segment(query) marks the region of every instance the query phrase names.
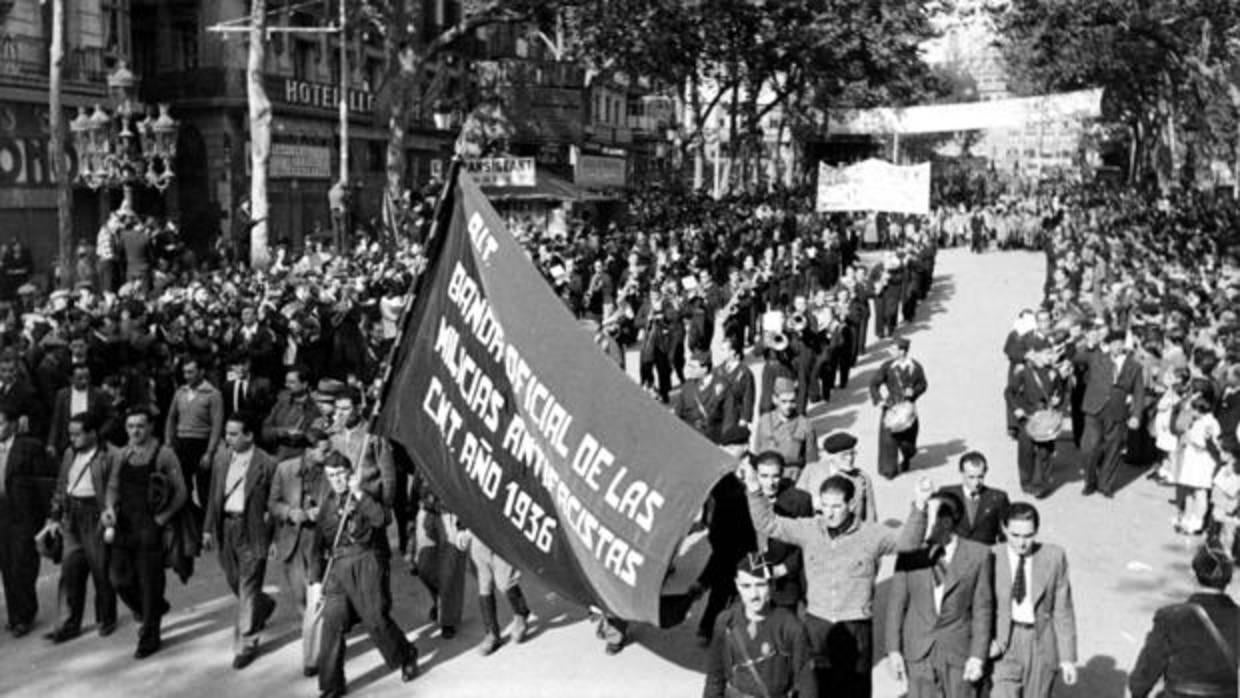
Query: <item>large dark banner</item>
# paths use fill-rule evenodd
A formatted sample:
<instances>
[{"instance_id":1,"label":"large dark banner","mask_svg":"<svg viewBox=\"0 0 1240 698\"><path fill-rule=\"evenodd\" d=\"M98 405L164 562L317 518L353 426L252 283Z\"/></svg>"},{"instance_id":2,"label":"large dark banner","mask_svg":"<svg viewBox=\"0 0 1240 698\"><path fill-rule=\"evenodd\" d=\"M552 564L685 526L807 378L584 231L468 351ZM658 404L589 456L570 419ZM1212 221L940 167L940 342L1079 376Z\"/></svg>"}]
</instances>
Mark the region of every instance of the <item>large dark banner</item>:
<instances>
[{"instance_id":1,"label":"large dark banner","mask_svg":"<svg viewBox=\"0 0 1240 698\"><path fill-rule=\"evenodd\" d=\"M606 357L547 285L470 177L462 171L450 196L451 218L423 279L399 345L378 424L378 433L401 442L447 505L486 544L521 570L539 576L558 592L579 602L595 604L622 618L658 622L660 589L678 543L696 518L711 487L731 464L725 454L650 398Z\"/></svg>"}]
</instances>

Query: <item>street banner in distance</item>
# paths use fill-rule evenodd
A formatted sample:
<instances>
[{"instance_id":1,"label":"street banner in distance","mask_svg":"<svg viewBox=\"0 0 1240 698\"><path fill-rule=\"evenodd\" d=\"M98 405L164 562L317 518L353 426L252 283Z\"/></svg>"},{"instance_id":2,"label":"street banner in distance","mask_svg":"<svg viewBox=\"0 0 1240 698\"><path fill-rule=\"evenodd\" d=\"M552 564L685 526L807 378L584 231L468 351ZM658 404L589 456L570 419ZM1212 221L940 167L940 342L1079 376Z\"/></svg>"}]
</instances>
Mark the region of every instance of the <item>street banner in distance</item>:
<instances>
[{"instance_id":1,"label":"street banner in distance","mask_svg":"<svg viewBox=\"0 0 1240 698\"><path fill-rule=\"evenodd\" d=\"M925 215L929 213L930 184L930 163L901 166L876 159L870 159L838 169L822 162L819 166L816 208L818 212L858 211L878 211Z\"/></svg>"},{"instance_id":2,"label":"street banner in distance","mask_svg":"<svg viewBox=\"0 0 1240 698\"><path fill-rule=\"evenodd\" d=\"M522 571L539 577L558 593L580 603L598 606L621 618L658 623L661 587L678 546L700 514L710 490L735 463L722 451L650 398L607 357L547 285L467 172L461 171L450 196L451 221L432 245L431 258L399 342L377 425L378 434L399 441L449 510L487 546Z\"/></svg>"}]
</instances>

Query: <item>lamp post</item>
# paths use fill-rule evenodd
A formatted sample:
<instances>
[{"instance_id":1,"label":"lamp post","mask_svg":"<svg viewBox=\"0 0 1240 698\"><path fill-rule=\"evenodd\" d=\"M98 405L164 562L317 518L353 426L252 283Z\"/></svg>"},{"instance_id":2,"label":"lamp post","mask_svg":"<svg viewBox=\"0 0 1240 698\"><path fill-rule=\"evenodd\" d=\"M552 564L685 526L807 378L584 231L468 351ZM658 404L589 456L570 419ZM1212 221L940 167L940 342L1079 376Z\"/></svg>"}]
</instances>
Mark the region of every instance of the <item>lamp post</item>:
<instances>
[{"instance_id":1,"label":"lamp post","mask_svg":"<svg viewBox=\"0 0 1240 698\"><path fill-rule=\"evenodd\" d=\"M69 123L70 138L78 155L78 181L93 190L122 188L124 197L120 210L133 212L133 186L139 185L149 186L163 193L174 179L173 162L176 155L178 123L170 117L168 103L159 104L157 113L137 100L137 78L121 60L107 79L111 112L96 104L92 113L79 106L76 118Z\"/></svg>"}]
</instances>

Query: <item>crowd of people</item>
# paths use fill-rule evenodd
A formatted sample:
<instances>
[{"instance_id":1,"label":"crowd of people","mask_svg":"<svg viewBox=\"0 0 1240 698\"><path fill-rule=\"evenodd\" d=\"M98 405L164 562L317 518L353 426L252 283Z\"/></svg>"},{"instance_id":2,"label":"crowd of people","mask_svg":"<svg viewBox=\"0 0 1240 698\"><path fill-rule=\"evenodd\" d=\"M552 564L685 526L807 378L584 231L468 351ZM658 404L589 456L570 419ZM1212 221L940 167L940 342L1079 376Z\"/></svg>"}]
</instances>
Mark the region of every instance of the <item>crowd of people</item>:
<instances>
[{"instance_id":1,"label":"crowd of people","mask_svg":"<svg viewBox=\"0 0 1240 698\"><path fill-rule=\"evenodd\" d=\"M845 432L819 434L811 414L849 384L851 369L873 350L867 328L895 348L865 386L880 415L876 473L891 479L909 471L917 454L917 403L931 383L903 331L933 290L937 251L943 245L1046 247L1048 264L1045 302L1021 316L1009 339L1008 417L1025 494L1041 499L1051 491L1059 434L1073 431L1086 469L1086 493L1112 494L1124 480L1119 461L1154 462L1183 495L1174 524L1187 533L1216 532L1193 564L1203 585L1218 592L1228 586L1239 477L1235 476L1240 399L1240 324L1230 306L1240 288L1221 276L1226 221L1202 218L1203 206L1157 210L1129 197L1018 202L884 224L879 264L865 265L859 253L876 218L815 215L796 193L720 200L655 190L635 196L628 221L599 227L574 224L563 238L523 225L518 237L559 297L621 369L635 350L641 384L674 415L729 452L740 465L714 487L703 515L713 553L693 592L706 596L696 632L708 655L705 695L870 695L874 632L885 636L891 664L915 696L956 695L1048 696L1055 676L1076 680L1075 622L1064 551L1037 539L1040 511L985 484L987 457L974 451L959 459L961 485L937 490L918 482L907 522L898 534L880 525L871 477L856 460L856 438ZM280 568L281 586L302 619L304 670L328 697L345 693L345 633L358 622L406 682L418 676L418 651L391 618L393 557L399 555L432 595L431 617L446 640L462 625L467 570L475 570L484 656L528 637L531 615L517 570L470 532L422 481L404 449L369 434L367 422L412 280L426 264L418 244L361 244L349 251L317 238L296 254L279 245L270 268L257 273L223 255L202 264L181 247L173 227L120 210L104 225L94 250L82 250L75 289L45 293L0 254L0 299L0 521L16 535L0 537L0 561L10 633L20 638L36 624L40 555L60 565L58 613L46 638L60 644L82 634L88 583L100 636L116 631L119 598L139 623L136 659L160 650L168 568L186 581L203 551L214 550L236 607L233 664L240 671L260 656L277 601L263 591L268 564ZM892 603L876 629L873 602L880 560L898 555ZM627 643L625 619L602 616L597 631L610 655ZM1132 690L1163 671L1171 648L1144 651ZM1207 608L1215 622L1234 629L1234 605ZM513 625L501 630L496 600L504 595Z\"/></svg>"}]
</instances>

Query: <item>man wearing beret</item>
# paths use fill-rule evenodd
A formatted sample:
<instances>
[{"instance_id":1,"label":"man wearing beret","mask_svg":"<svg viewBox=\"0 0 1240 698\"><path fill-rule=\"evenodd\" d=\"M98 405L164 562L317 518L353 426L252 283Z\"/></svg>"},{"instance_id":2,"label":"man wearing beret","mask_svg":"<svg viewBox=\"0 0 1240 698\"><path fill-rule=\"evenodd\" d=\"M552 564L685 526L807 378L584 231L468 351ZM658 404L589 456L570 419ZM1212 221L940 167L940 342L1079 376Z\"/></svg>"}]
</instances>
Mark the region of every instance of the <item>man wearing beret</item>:
<instances>
[{"instance_id":1,"label":"man wearing beret","mask_svg":"<svg viewBox=\"0 0 1240 698\"><path fill-rule=\"evenodd\" d=\"M754 428L754 452L774 451L780 453L788 469L787 476L792 479L798 478L803 467L818 460L817 436L812 423L797 411L797 399L798 391L796 382L786 377L779 377L774 380L774 401L775 409L760 416Z\"/></svg>"},{"instance_id":2,"label":"man wearing beret","mask_svg":"<svg viewBox=\"0 0 1240 698\"><path fill-rule=\"evenodd\" d=\"M853 483L856 493L852 501L854 515L861 521L877 521L877 511L873 485L869 476L856 466L856 450L857 440L855 436L846 432L835 432L828 436L823 443L823 449L827 455L824 459L808 464L797 481L797 487L812 496L828 477L839 475L847 478Z\"/></svg>"},{"instance_id":3,"label":"man wearing beret","mask_svg":"<svg viewBox=\"0 0 1240 698\"><path fill-rule=\"evenodd\" d=\"M882 407L879 428L878 471L889 480L910 469L911 460L917 452L917 438L919 430L919 420L915 414L911 426L901 432L893 433L886 424L887 412L895 405L904 402L915 403L928 388L924 370L920 363L909 357L910 341L904 337L896 340L898 356L883 363L872 379L870 385L870 393L873 403Z\"/></svg>"}]
</instances>

